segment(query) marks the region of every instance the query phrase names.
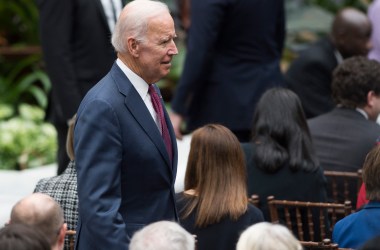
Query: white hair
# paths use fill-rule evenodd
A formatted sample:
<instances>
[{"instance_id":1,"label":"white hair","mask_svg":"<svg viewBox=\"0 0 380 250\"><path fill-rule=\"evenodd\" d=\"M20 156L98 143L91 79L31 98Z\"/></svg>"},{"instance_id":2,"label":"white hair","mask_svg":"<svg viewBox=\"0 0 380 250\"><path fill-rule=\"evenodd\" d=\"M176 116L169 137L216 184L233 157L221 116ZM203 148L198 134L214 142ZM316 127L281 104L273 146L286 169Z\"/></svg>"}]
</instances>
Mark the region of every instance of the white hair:
<instances>
[{"instance_id":1,"label":"white hair","mask_svg":"<svg viewBox=\"0 0 380 250\"><path fill-rule=\"evenodd\" d=\"M236 250L301 250L302 248L301 244L289 230L289 229L282 225L278 224L274 224L267 222L261 222L253 225L246 229L241 235L237 244Z\"/></svg>"},{"instance_id":2,"label":"white hair","mask_svg":"<svg viewBox=\"0 0 380 250\"><path fill-rule=\"evenodd\" d=\"M123 9L117 21L111 40L112 44L117 52L126 53L127 51L125 44L127 37L134 37L136 40L141 42L145 40L145 37L150 19L163 13L170 13L168 6L162 2L151 0L134 0L126 5Z\"/></svg>"},{"instance_id":3,"label":"white hair","mask_svg":"<svg viewBox=\"0 0 380 250\"><path fill-rule=\"evenodd\" d=\"M129 248L131 250L195 250L195 238L178 224L174 222L166 221L160 221L151 224L136 232L133 236L130 243Z\"/></svg>"}]
</instances>

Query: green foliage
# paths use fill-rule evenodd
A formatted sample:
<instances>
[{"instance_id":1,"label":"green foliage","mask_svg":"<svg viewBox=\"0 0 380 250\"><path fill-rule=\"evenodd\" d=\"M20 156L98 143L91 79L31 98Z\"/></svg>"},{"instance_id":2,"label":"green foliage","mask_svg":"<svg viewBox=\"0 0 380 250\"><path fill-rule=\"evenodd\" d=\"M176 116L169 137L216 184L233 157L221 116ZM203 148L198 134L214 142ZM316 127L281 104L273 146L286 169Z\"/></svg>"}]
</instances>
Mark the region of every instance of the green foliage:
<instances>
[{"instance_id":1,"label":"green foliage","mask_svg":"<svg viewBox=\"0 0 380 250\"><path fill-rule=\"evenodd\" d=\"M45 71L42 70L41 63L42 59L40 54L34 54L21 59L12 63L3 62L0 72L0 93L2 93L0 102L12 105L16 107L20 104L25 102L35 104L44 109L47 105L47 94L51 87L50 81Z\"/></svg>"},{"instance_id":2,"label":"green foliage","mask_svg":"<svg viewBox=\"0 0 380 250\"><path fill-rule=\"evenodd\" d=\"M4 104L0 106L0 169L22 169L35 167L52 163L55 161L57 146L55 129L51 124L43 123L44 111L38 107L25 104L21 104L18 109L19 116L16 116L9 119L2 119L1 115L8 117L11 113L12 108Z\"/></svg>"},{"instance_id":3,"label":"green foliage","mask_svg":"<svg viewBox=\"0 0 380 250\"><path fill-rule=\"evenodd\" d=\"M5 44L20 45L35 45L39 43L38 30L38 11L36 7L35 1L31 0L2 0L0 3L0 37L1 35L6 39Z\"/></svg>"},{"instance_id":4,"label":"green foliage","mask_svg":"<svg viewBox=\"0 0 380 250\"><path fill-rule=\"evenodd\" d=\"M35 1L31 0L2 0L0 4L0 46L1 50L0 61L0 169L24 169L52 163L56 160L57 145L55 127L43 121L45 115L43 110L47 105L47 95L51 86L50 81L44 69L42 56L37 46L39 45L38 14Z\"/></svg>"},{"instance_id":5,"label":"green foliage","mask_svg":"<svg viewBox=\"0 0 380 250\"><path fill-rule=\"evenodd\" d=\"M330 12L335 14L341 8L349 6L357 8L363 10L361 11L366 11L367 8L370 1L366 0L309 0L308 2L311 4L320 6L321 7Z\"/></svg>"}]
</instances>

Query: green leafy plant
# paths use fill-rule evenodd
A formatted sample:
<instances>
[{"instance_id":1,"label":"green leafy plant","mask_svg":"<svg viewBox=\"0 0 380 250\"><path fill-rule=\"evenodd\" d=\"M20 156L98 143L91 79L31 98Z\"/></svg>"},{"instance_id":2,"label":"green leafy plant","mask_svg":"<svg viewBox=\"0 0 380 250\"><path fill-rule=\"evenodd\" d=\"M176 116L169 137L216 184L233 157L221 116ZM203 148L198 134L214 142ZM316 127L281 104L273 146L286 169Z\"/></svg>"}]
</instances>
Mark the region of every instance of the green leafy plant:
<instances>
[{"instance_id":1,"label":"green leafy plant","mask_svg":"<svg viewBox=\"0 0 380 250\"><path fill-rule=\"evenodd\" d=\"M38 29L38 12L35 1L25 0L13 0L9 1L0 1L0 34L4 39L3 43L6 45L18 46L27 45L35 45L39 44Z\"/></svg>"},{"instance_id":2,"label":"green leafy plant","mask_svg":"<svg viewBox=\"0 0 380 250\"><path fill-rule=\"evenodd\" d=\"M18 108L19 115L12 117L9 119L1 119L12 115L12 108L8 105L1 104L0 107L0 113L3 117L0 116L0 169L21 169L31 168L48 164L55 162L56 150L57 150L56 133L55 128L50 124L43 122L44 112L41 108L22 103Z\"/></svg>"},{"instance_id":3,"label":"green leafy plant","mask_svg":"<svg viewBox=\"0 0 380 250\"><path fill-rule=\"evenodd\" d=\"M34 54L19 60L11 64L4 63L2 69L4 71L0 76L0 93L4 93L0 102L10 104L16 107L21 103L26 102L35 104L43 108L45 108L47 104L47 94L51 87L50 81L45 71L42 70L41 63L42 59L40 54Z\"/></svg>"},{"instance_id":4,"label":"green leafy plant","mask_svg":"<svg viewBox=\"0 0 380 250\"><path fill-rule=\"evenodd\" d=\"M366 11L367 8L371 0L309 0L308 2L312 4L317 5L327 10L332 13L336 13L341 8L349 6L357 8L363 10L361 11Z\"/></svg>"}]
</instances>

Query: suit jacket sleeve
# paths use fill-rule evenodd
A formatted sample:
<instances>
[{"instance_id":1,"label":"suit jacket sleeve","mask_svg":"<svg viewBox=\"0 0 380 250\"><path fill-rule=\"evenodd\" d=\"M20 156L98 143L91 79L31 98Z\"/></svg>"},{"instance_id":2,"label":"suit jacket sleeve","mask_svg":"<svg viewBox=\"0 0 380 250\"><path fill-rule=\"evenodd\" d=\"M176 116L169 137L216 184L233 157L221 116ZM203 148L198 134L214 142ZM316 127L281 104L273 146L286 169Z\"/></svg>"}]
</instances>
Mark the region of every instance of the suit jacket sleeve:
<instances>
[{"instance_id":1,"label":"suit jacket sleeve","mask_svg":"<svg viewBox=\"0 0 380 250\"><path fill-rule=\"evenodd\" d=\"M42 47L48 73L53 86L52 98L57 99L56 104L60 107L53 107L60 112L56 115L67 121L74 114L81 100L81 96L76 81L76 77L72 61L71 42L74 38L74 34L73 29L76 25L74 15L74 0L68 0L63 1L59 0L37 0L37 4L39 9L40 19L39 23L40 29Z\"/></svg>"},{"instance_id":2,"label":"suit jacket sleeve","mask_svg":"<svg viewBox=\"0 0 380 250\"><path fill-rule=\"evenodd\" d=\"M187 53L184 66L184 71L181 77L180 82L172 103L172 107L174 111L182 115L186 115L187 112L186 107L190 106L191 98L193 94L206 81L202 81L202 77L207 70L207 66L209 66L212 59L212 51L218 37L219 31L223 28L222 26L224 18L225 8L227 8L227 1L213 0L203 0L201 1L191 1L191 11L192 15L191 20L191 25L189 33L189 40L187 46Z\"/></svg>"},{"instance_id":3,"label":"suit jacket sleeve","mask_svg":"<svg viewBox=\"0 0 380 250\"><path fill-rule=\"evenodd\" d=\"M76 161L78 184L79 208L81 227L84 227L90 237L85 244L92 244L87 249L124 249L128 245L130 240L127 234L124 222L122 216L119 212L121 205L121 172L122 150L121 127L114 110L107 102L96 100L88 103L81 111L75 129L75 143Z\"/></svg>"}]
</instances>

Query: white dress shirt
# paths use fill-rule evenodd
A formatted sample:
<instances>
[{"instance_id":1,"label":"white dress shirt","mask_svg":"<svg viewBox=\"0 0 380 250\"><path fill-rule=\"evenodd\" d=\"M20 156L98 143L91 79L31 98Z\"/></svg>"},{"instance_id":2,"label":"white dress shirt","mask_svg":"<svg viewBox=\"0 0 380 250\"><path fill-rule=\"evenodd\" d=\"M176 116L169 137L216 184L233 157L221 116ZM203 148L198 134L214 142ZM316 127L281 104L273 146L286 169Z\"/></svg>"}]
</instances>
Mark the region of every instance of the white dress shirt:
<instances>
[{"instance_id":1,"label":"white dress shirt","mask_svg":"<svg viewBox=\"0 0 380 250\"><path fill-rule=\"evenodd\" d=\"M121 69L130 81L138 93L141 97L149 111L158 128L161 132L159 120L155 111L152 103L151 98L148 92L149 85L142 78L136 74L131 70L119 59L117 59L116 62L117 64Z\"/></svg>"},{"instance_id":2,"label":"white dress shirt","mask_svg":"<svg viewBox=\"0 0 380 250\"><path fill-rule=\"evenodd\" d=\"M121 1L122 0L101 0L105 14L107 18L108 25L112 34L113 31L115 26L116 21L118 18L123 7ZM113 2L113 7L112 5Z\"/></svg>"}]
</instances>

